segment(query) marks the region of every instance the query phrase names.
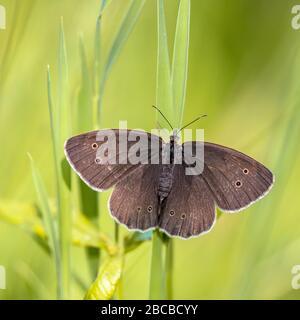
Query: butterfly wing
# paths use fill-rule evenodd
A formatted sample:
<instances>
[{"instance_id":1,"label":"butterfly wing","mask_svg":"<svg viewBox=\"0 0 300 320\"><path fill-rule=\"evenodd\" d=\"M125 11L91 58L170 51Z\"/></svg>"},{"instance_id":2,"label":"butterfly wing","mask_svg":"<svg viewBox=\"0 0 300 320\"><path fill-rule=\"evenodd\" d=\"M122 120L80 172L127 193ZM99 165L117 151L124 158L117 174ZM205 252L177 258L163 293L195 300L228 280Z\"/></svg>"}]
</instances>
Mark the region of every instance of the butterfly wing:
<instances>
[{"instance_id":1,"label":"butterfly wing","mask_svg":"<svg viewBox=\"0 0 300 320\"><path fill-rule=\"evenodd\" d=\"M159 216L159 220L158 225L160 229L169 235L184 238L188 238L200 235L202 233L208 232L212 227L216 218L214 198L209 188L201 176L196 176L186 175L184 165L175 165L173 173L173 185L171 191L166 199L161 213Z\"/></svg>"},{"instance_id":2,"label":"butterfly wing","mask_svg":"<svg viewBox=\"0 0 300 320\"><path fill-rule=\"evenodd\" d=\"M153 157L158 156L152 152L150 152L151 142L156 143L159 147L155 152L159 154L161 151L162 141L160 137L142 131L132 130L127 130L112 129L108 130L99 130L90 132L73 137L67 140L65 144L65 154L68 161L75 171L88 186L97 191L101 191L109 189L126 176L138 168L142 164L131 164L128 160L128 150L138 141L132 141L135 139L143 138L149 142L143 150L147 152L146 156ZM101 155L98 151L101 146L112 138L114 135L116 164L112 164L107 159L101 159ZM126 141L126 148L118 147ZM120 164L120 159L122 159L124 164Z\"/></svg>"},{"instance_id":3,"label":"butterfly wing","mask_svg":"<svg viewBox=\"0 0 300 320\"><path fill-rule=\"evenodd\" d=\"M213 195L218 207L224 211L233 212L241 210L247 207L259 199L266 195L273 185L274 178L272 172L263 165L252 158L236 150L215 144L209 143L204 143L204 169L201 175L200 175ZM183 147L191 143L195 146L196 142L186 142Z\"/></svg>"},{"instance_id":4,"label":"butterfly wing","mask_svg":"<svg viewBox=\"0 0 300 320\"><path fill-rule=\"evenodd\" d=\"M116 185L110 198L109 203L109 209L113 217L119 222L125 225L130 229L135 229L144 231L157 226L157 220L159 209L157 193L160 169L159 170L160 165L153 165L141 165L132 173L128 175Z\"/></svg>"}]
</instances>

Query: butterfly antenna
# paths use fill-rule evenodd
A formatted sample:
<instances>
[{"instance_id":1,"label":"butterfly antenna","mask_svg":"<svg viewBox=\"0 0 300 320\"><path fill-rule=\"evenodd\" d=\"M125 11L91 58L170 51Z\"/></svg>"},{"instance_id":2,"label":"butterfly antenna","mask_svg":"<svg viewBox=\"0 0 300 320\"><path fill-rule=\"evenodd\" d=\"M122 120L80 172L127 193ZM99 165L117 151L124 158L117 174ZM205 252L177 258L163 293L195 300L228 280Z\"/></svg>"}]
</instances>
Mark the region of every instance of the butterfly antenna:
<instances>
[{"instance_id":1,"label":"butterfly antenna","mask_svg":"<svg viewBox=\"0 0 300 320\"><path fill-rule=\"evenodd\" d=\"M208 115L204 115L197 117L197 118L184 126L178 131L178 133L187 127L194 123L202 118L207 116Z\"/></svg>"},{"instance_id":2,"label":"butterfly antenna","mask_svg":"<svg viewBox=\"0 0 300 320\"><path fill-rule=\"evenodd\" d=\"M171 128L173 130L174 130L171 124L161 111L155 106L153 105L152 107L156 109L166 121Z\"/></svg>"}]
</instances>

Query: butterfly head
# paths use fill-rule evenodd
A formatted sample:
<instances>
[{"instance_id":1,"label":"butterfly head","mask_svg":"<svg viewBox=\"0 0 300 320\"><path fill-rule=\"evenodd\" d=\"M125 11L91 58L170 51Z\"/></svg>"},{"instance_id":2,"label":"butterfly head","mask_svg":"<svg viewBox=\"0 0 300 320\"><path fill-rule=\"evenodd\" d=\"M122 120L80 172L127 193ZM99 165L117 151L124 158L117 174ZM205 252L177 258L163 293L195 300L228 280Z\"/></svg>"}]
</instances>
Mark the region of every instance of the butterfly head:
<instances>
[{"instance_id":1,"label":"butterfly head","mask_svg":"<svg viewBox=\"0 0 300 320\"><path fill-rule=\"evenodd\" d=\"M173 133L170 137L170 142L177 143L180 138L180 137L179 133L184 129L200 119L207 116L208 115L203 115L198 117L194 120L183 126L182 128L178 129L174 129L172 125L166 117L156 106L151 106L156 109L166 121L170 127L173 131Z\"/></svg>"},{"instance_id":2,"label":"butterfly head","mask_svg":"<svg viewBox=\"0 0 300 320\"><path fill-rule=\"evenodd\" d=\"M171 136L170 137L170 142L172 143L176 143L178 142L180 138L179 134L179 130L177 129L173 129L173 132Z\"/></svg>"}]
</instances>

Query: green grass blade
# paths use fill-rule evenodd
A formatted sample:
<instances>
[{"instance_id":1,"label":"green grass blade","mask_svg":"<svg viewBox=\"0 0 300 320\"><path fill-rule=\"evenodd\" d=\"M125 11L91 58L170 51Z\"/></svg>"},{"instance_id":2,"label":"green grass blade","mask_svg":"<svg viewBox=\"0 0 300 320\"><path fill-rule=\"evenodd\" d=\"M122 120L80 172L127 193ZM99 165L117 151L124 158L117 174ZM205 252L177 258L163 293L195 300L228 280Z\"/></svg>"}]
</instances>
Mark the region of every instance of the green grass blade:
<instances>
[{"instance_id":1,"label":"green grass blade","mask_svg":"<svg viewBox=\"0 0 300 320\"><path fill-rule=\"evenodd\" d=\"M131 0L130 6L123 19L114 39L103 69L103 74L102 72L101 80L99 86L99 93L97 105L98 105L98 123L100 126L101 116L102 102L105 84L108 77L112 68L120 53L124 45L135 25L141 12L146 0Z\"/></svg>"},{"instance_id":2,"label":"green grass blade","mask_svg":"<svg viewBox=\"0 0 300 320\"><path fill-rule=\"evenodd\" d=\"M81 88L79 94L78 101L77 128L78 132L86 132L93 129L93 120L92 97L92 90L87 60L82 36L80 38L80 42L81 72ZM82 180L75 177L79 185L79 195L80 209L83 214L97 225L98 223L99 208L98 203L98 194L87 186ZM86 251L92 279L94 279L97 275L99 264L99 250L92 248L87 248Z\"/></svg>"},{"instance_id":3,"label":"green grass blade","mask_svg":"<svg viewBox=\"0 0 300 320\"><path fill-rule=\"evenodd\" d=\"M177 20L176 31L175 37L173 54L172 73L172 80L171 80L173 92L174 106L174 112L176 116L175 124L177 128L180 128L182 125L185 103L186 91L188 68L189 35L190 31L190 0L181 0L180 2Z\"/></svg>"},{"instance_id":4,"label":"green grass blade","mask_svg":"<svg viewBox=\"0 0 300 320\"><path fill-rule=\"evenodd\" d=\"M38 204L42 214L43 221L48 239L49 245L54 258L56 268L57 282L57 298L60 299L62 298L62 294L61 290L62 286L61 271L61 265L59 249L59 243L58 238L55 227L52 214L49 205L48 200L48 196L43 182L39 172L30 154L29 155L31 166L33 180L37 196Z\"/></svg>"},{"instance_id":5,"label":"green grass blade","mask_svg":"<svg viewBox=\"0 0 300 320\"><path fill-rule=\"evenodd\" d=\"M157 61L157 69L156 92L156 105L164 114L173 125L175 119L174 115L173 106L172 92L171 87L171 75L169 53L167 35L166 23L165 19L164 0L157 0L157 13L158 21L157 19L158 29L158 38ZM169 127L159 113L157 113L157 119L159 123L163 123Z\"/></svg>"},{"instance_id":6,"label":"green grass blade","mask_svg":"<svg viewBox=\"0 0 300 320\"><path fill-rule=\"evenodd\" d=\"M157 54L157 71L156 94L156 105L161 110L171 123L174 123L173 103L171 85L171 76L169 54L164 5L164 0L157 0L158 45ZM151 271L150 278L150 286L149 299L164 299L166 296L165 271L163 260L164 244L159 232L158 230L153 233L152 246ZM157 112L157 118L158 122L162 121L162 117Z\"/></svg>"},{"instance_id":7,"label":"green grass blade","mask_svg":"<svg viewBox=\"0 0 300 320\"><path fill-rule=\"evenodd\" d=\"M153 232L152 245L151 269L150 280L150 286L149 299L154 300L161 299L165 299L166 297L165 276L165 272L163 264L163 254L164 244L160 232L157 230Z\"/></svg>"},{"instance_id":8,"label":"green grass blade","mask_svg":"<svg viewBox=\"0 0 300 320\"><path fill-rule=\"evenodd\" d=\"M119 283L121 276L123 265L123 255L118 254L112 257L108 257L101 266L98 275L96 279L90 287L85 296L84 300L108 300L112 299L115 293Z\"/></svg>"},{"instance_id":9,"label":"green grass blade","mask_svg":"<svg viewBox=\"0 0 300 320\"><path fill-rule=\"evenodd\" d=\"M93 129L93 125L92 94L92 90L89 70L84 43L83 37L81 34L79 41L79 46L81 66L81 84L79 93L78 98L77 119L76 124L77 122L77 128L78 132L86 132Z\"/></svg>"},{"instance_id":10,"label":"green grass blade","mask_svg":"<svg viewBox=\"0 0 300 320\"><path fill-rule=\"evenodd\" d=\"M113 42L110 50L105 64L104 76L105 81L110 72L112 67L119 55L123 47L135 25L139 17L146 0L132 0L126 15L125 15L117 33Z\"/></svg>"},{"instance_id":11,"label":"green grass blade","mask_svg":"<svg viewBox=\"0 0 300 320\"><path fill-rule=\"evenodd\" d=\"M62 18L60 29L59 44L58 77L59 81L58 86L58 118L57 126L59 129L59 137L57 149L58 149L58 159L61 163L64 157L64 143L67 138L69 138L71 131L71 114L69 98L69 87L68 68L64 29L63 20ZM71 233L71 214L70 193L63 179L62 169L61 164L59 168L60 169L58 178L59 190L57 197L59 198L58 216L59 220L59 230L61 254L62 270L64 297L66 300L69 296L70 284L70 255Z\"/></svg>"},{"instance_id":12,"label":"green grass blade","mask_svg":"<svg viewBox=\"0 0 300 320\"><path fill-rule=\"evenodd\" d=\"M59 66L58 75L58 101L57 116L58 114L57 122L59 130L59 140L60 146L63 146L66 139L69 138L71 128L70 123L71 125L71 113L69 99L69 87L68 68L66 47L64 29L63 18L61 18L60 30L59 39L59 47L58 68ZM61 158L63 158L63 149L59 148L59 151L61 155Z\"/></svg>"},{"instance_id":13,"label":"green grass blade","mask_svg":"<svg viewBox=\"0 0 300 320\"><path fill-rule=\"evenodd\" d=\"M80 200L80 204L81 212L92 221L97 225L99 208L98 201L98 196L96 192L88 187L84 182L80 180L79 182ZM99 266L100 254L100 250L93 248L87 248L87 254L89 266L92 278L94 279L97 274Z\"/></svg>"},{"instance_id":14,"label":"green grass blade","mask_svg":"<svg viewBox=\"0 0 300 320\"><path fill-rule=\"evenodd\" d=\"M172 300L173 298L173 274L174 254L174 243L172 238L168 238L166 242L166 257L165 261L166 285L166 295L168 300Z\"/></svg>"},{"instance_id":15,"label":"green grass blade","mask_svg":"<svg viewBox=\"0 0 300 320\"><path fill-rule=\"evenodd\" d=\"M58 221L59 237L60 247L61 271L62 281L60 290L61 290L61 298L67 298L69 290L70 276L69 269L70 271L70 260L69 251L71 231L70 227L69 206L68 200L69 196L69 191L67 185L65 184L61 165L63 157L63 146L61 143L62 140L59 135L60 119L59 112L56 111L53 104L50 71L48 66L47 80L48 96L49 117L50 115L51 132L53 151L55 172L56 190L56 197Z\"/></svg>"},{"instance_id":16,"label":"green grass blade","mask_svg":"<svg viewBox=\"0 0 300 320\"><path fill-rule=\"evenodd\" d=\"M112 2L112 0L101 0L100 10L98 15L97 20L101 20L101 18L105 11L109 6Z\"/></svg>"},{"instance_id":17,"label":"green grass blade","mask_svg":"<svg viewBox=\"0 0 300 320\"><path fill-rule=\"evenodd\" d=\"M65 183L69 190L71 190L72 185L71 172L69 164L67 160L66 159L62 159L61 164L61 170L63 179Z\"/></svg>"},{"instance_id":18,"label":"green grass blade","mask_svg":"<svg viewBox=\"0 0 300 320\"><path fill-rule=\"evenodd\" d=\"M77 132L84 132L92 130L93 126L92 105L92 91L90 77L86 55L82 37L80 39L81 74L81 87L78 99ZM98 200L97 193L89 188L80 179L81 209L82 213L87 217L93 220L96 220L98 215ZM96 223L98 221L93 221Z\"/></svg>"},{"instance_id":19,"label":"green grass blade","mask_svg":"<svg viewBox=\"0 0 300 320\"><path fill-rule=\"evenodd\" d=\"M188 69L189 34L190 30L190 0L181 0L180 3L178 13L174 44L171 80L172 99L173 105L170 105L170 110L173 106L173 113L176 117L172 119L174 127L180 128L182 125L183 116L185 107L185 102L187 81ZM173 264L174 256L173 241L170 237L166 242L165 272L166 278L166 292L168 300L173 298ZM168 79L165 77L165 85L168 86ZM167 58L165 62L167 63ZM158 71L160 70L158 66ZM167 46L167 42L165 46ZM166 53L167 49L165 49Z\"/></svg>"},{"instance_id":20,"label":"green grass blade","mask_svg":"<svg viewBox=\"0 0 300 320\"><path fill-rule=\"evenodd\" d=\"M48 105L50 122L51 136L52 142L53 152L55 167L55 172L57 178L59 174L59 167L58 162L59 164L58 157L58 131L55 125L55 111L53 106L52 91L52 86L50 70L50 66L48 66L47 69L47 85L48 101Z\"/></svg>"},{"instance_id":21,"label":"green grass blade","mask_svg":"<svg viewBox=\"0 0 300 320\"><path fill-rule=\"evenodd\" d=\"M95 41L94 46L94 59L93 82L93 126L96 127L98 126L97 110L99 97L99 90L101 74L102 47L102 37L101 33L102 29L102 17L105 9L111 1L103 0L101 2L99 15L98 15L96 23Z\"/></svg>"}]
</instances>

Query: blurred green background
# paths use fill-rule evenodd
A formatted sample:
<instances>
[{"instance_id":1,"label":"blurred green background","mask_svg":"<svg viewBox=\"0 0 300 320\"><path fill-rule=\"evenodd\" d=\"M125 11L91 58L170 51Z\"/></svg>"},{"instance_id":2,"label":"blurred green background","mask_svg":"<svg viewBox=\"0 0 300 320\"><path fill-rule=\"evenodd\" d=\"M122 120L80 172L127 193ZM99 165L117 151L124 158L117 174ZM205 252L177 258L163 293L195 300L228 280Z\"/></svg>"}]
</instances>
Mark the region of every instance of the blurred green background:
<instances>
[{"instance_id":1,"label":"blurred green background","mask_svg":"<svg viewBox=\"0 0 300 320\"><path fill-rule=\"evenodd\" d=\"M299 191L300 171L299 167L300 71L300 32L291 28L291 8L298 1L276 0L191 0L191 30L187 94L184 123L205 112L209 117L192 127L204 127L206 140L232 147L250 155L263 163L275 173L276 183L271 193L260 202L239 214L223 214L211 232L204 236L187 241L175 240L174 298L183 299L298 299L300 292L291 288L291 268L300 262L299 210L300 206ZM99 0L0 0L7 12L7 29L0 31L0 203L26 203L36 201L27 152L32 154L45 180L48 193L54 197L52 152L47 101L46 66L51 65L54 91L56 90L59 24L63 15L68 58L71 98L71 105L76 103L80 85L81 71L78 38L83 34L88 60L92 60L96 20L100 5ZM155 114L150 106L155 103L157 29L156 24L156 0L147 0L137 23L113 68L106 86L103 104L102 127L116 127L119 120L128 120L129 127L150 130L155 124ZM0 290L0 299L55 299L55 274L52 260L31 237L20 228L0 221L0 265L5 266L7 274L7 290ZM148 295L151 242L147 242L126 256L122 290L124 299L147 299ZM124 0L112 0L103 17L102 43L104 51L108 49L128 2ZM177 0L165 0L170 47L172 48L178 5ZM84 280L88 281L86 260L83 249L75 248L72 252L72 265ZM107 211L106 200L111 192L106 192L101 198L101 229L113 237L114 224ZM72 284L71 297L82 299L83 293L79 286ZM128 232L122 227L122 235Z\"/></svg>"}]
</instances>

